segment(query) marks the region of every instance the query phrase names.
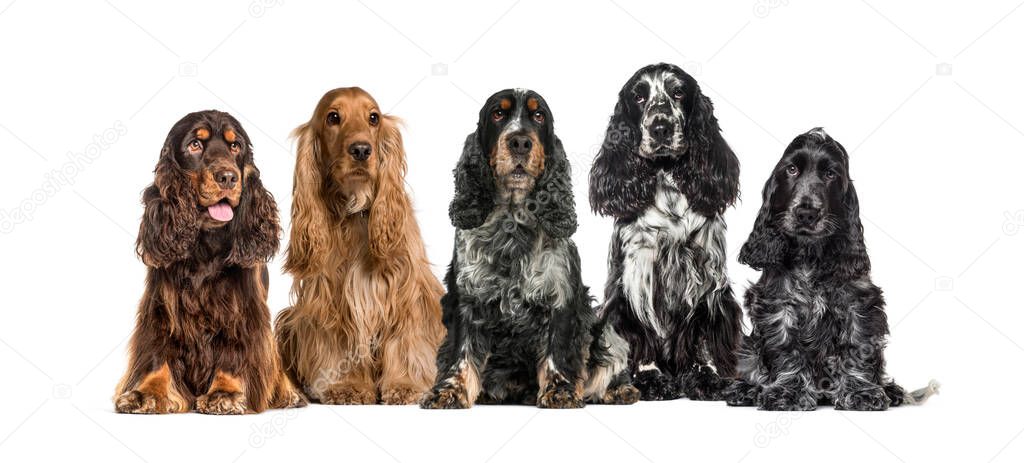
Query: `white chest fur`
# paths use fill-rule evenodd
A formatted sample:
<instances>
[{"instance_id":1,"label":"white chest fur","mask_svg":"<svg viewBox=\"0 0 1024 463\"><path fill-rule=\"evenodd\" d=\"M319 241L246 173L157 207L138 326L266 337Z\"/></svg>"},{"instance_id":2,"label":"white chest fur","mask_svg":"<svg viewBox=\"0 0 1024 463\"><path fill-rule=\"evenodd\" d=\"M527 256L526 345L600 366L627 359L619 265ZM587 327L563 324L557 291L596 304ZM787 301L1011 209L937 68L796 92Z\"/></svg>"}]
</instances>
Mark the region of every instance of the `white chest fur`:
<instances>
[{"instance_id":1,"label":"white chest fur","mask_svg":"<svg viewBox=\"0 0 1024 463\"><path fill-rule=\"evenodd\" d=\"M691 210L685 195L679 190L672 177L660 171L654 203L632 223L620 226L617 230L623 256L621 284L626 298L639 320L651 328L660 336L666 335L657 315L659 310L674 310L683 306L693 307L699 298L703 298L708 292L727 284L725 277L725 260L724 223L720 217L708 218ZM680 296L680 304L660 304L654 288L656 283L663 294Z\"/></svg>"}]
</instances>

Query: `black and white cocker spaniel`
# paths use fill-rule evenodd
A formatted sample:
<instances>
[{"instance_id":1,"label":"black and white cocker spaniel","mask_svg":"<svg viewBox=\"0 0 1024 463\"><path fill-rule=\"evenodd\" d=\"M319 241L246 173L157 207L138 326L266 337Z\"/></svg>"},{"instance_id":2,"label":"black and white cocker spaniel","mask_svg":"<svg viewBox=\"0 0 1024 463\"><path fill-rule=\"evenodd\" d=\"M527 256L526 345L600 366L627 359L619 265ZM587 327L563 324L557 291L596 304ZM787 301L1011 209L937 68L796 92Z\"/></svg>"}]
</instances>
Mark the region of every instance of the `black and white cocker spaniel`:
<instances>
[{"instance_id":1,"label":"black and white cocker spaniel","mask_svg":"<svg viewBox=\"0 0 1024 463\"><path fill-rule=\"evenodd\" d=\"M934 381L926 388L908 394L885 375L883 351L889 333L882 292L870 279L870 264L864 242L857 195L850 176L847 150L818 127L793 139L762 190L763 203L750 236L741 249L740 261L763 272L759 280L745 293L745 302L753 325L751 333L743 339L739 355L738 380L723 394L730 405L757 406L766 410L812 410L822 403L846 410L881 410L904 403L921 403L938 389Z\"/></svg>"},{"instance_id":2,"label":"black and white cocker spaniel","mask_svg":"<svg viewBox=\"0 0 1024 463\"><path fill-rule=\"evenodd\" d=\"M637 401L640 393L630 385L626 367L628 345L608 325L598 325L588 292L581 280L579 255L571 237L577 226L568 159L554 131L552 113L542 97L530 90L508 89L492 95L481 110L476 132L467 137L462 155L455 170L455 194L449 213L456 230L453 258L445 279L447 293L441 300L447 335L439 351L437 383L422 401L423 408L467 408L476 403L527 403L546 408L579 408L586 402L625 404Z\"/></svg>"},{"instance_id":3,"label":"black and white cocker spaniel","mask_svg":"<svg viewBox=\"0 0 1024 463\"><path fill-rule=\"evenodd\" d=\"M733 375L742 315L727 278L724 210L738 198L739 161L721 135L710 99L703 94L696 80L677 66L662 63L638 69L621 90L603 144L590 173L590 203L597 213L615 218L602 316L630 343L630 373L644 400L674 399L682 395L698 400L717 399L726 383L720 378Z\"/></svg>"}]
</instances>

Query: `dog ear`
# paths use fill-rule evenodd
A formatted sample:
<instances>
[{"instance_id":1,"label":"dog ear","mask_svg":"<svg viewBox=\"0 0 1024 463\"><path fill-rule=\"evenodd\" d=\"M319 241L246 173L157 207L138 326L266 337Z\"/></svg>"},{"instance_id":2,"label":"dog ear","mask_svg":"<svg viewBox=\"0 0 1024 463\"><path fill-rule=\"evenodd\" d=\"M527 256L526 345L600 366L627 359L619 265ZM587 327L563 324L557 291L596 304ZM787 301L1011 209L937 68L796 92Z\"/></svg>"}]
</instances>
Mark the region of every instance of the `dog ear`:
<instances>
[{"instance_id":1,"label":"dog ear","mask_svg":"<svg viewBox=\"0 0 1024 463\"><path fill-rule=\"evenodd\" d=\"M380 164L374 199L370 209L368 224L369 246L371 253L378 258L386 257L399 245L404 236L405 221L411 213L411 207L404 186L404 177L407 168L402 138L398 126L400 122L396 117L384 115L381 119L376 150Z\"/></svg>"},{"instance_id":2,"label":"dog ear","mask_svg":"<svg viewBox=\"0 0 1024 463\"><path fill-rule=\"evenodd\" d=\"M848 280L870 272L870 262L864 241L863 226L860 217L859 201L852 181L849 181L843 200L844 213L842 218L844 230L836 234L830 242L831 248L829 255L835 256L831 263L832 275L840 279Z\"/></svg>"},{"instance_id":3,"label":"dog ear","mask_svg":"<svg viewBox=\"0 0 1024 463\"><path fill-rule=\"evenodd\" d=\"M776 226L773 219L771 207L772 197L776 188L775 178L773 174L766 183L762 192L762 198L763 202L752 231L740 250L739 261L757 270L762 270L769 267L780 265L784 262L788 252L788 240Z\"/></svg>"},{"instance_id":4,"label":"dog ear","mask_svg":"<svg viewBox=\"0 0 1024 463\"><path fill-rule=\"evenodd\" d=\"M453 172L455 181L455 193L449 208L449 214L452 224L459 229L469 229L480 227L495 207L495 187L493 174L484 153L479 138L478 131L466 137L463 152L457 165Z\"/></svg>"},{"instance_id":5,"label":"dog ear","mask_svg":"<svg viewBox=\"0 0 1024 463\"><path fill-rule=\"evenodd\" d=\"M231 235L235 241L227 262L244 267L251 267L257 264L266 262L276 254L280 243L280 229L277 205L271 193L265 189L260 178L260 171L250 160L244 167L243 175L244 183L236 216L231 224Z\"/></svg>"},{"instance_id":6,"label":"dog ear","mask_svg":"<svg viewBox=\"0 0 1024 463\"><path fill-rule=\"evenodd\" d=\"M291 219L291 228L284 269L295 276L301 278L318 271L322 268L331 241L329 214L322 198L323 180L320 160L322 151L318 135L310 122L296 128L292 133L292 137L297 139L296 166L294 174Z\"/></svg>"},{"instance_id":7,"label":"dog ear","mask_svg":"<svg viewBox=\"0 0 1024 463\"><path fill-rule=\"evenodd\" d=\"M188 257L191 253L200 229L200 219L194 182L178 164L174 152L176 130L172 129L165 142L155 172L155 181L144 191L142 201L145 209L136 244L136 251L146 265L153 267L165 267Z\"/></svg>"},{"instance_id":8,"label":"dog ear","mask_svg":"<svg viewBox=\"0 0 1024 463\"><path fill-rule=\"evenodd\" d=\"M639 146L639 128L623 103L622 95L611 118L600 150L592 165L589 178L589 199L592 210L598 214L618 218L629 218L634 217L647 207L653 200L656 187L656 173L650 162L640 157L636 152Z\"/></svg>"},{"instance_id":9,"label":"dog ear","mask_svg":"<svg viewBox=\"0 0 1024 463\"><path fill-rule=\"evenodd\" d=\"M689 109L684 131L684 138L688 145L688 153L673 171L676 182L684 188L690 207L702 215L711 216L723 213L725 209L734 203L738 195L739 173L739 161L722 136L710 99L702 94L697 87L692 105Z\"/></svg>"},{"instance_id":10,"label":"dog ear","mask_svg":"<svg viewBox=\"0 0 1024 463\"><path fill-rule=\"evenodd\" d=\"M549 237L556 238L567 238L572 236L577 227L574 196L571 183L571 167L560 140L556 136L554 140L552 153L546 153L544 162L545 168L527 199L526 208L536 216L540 226Z\"/></svg>"}]
</instances>

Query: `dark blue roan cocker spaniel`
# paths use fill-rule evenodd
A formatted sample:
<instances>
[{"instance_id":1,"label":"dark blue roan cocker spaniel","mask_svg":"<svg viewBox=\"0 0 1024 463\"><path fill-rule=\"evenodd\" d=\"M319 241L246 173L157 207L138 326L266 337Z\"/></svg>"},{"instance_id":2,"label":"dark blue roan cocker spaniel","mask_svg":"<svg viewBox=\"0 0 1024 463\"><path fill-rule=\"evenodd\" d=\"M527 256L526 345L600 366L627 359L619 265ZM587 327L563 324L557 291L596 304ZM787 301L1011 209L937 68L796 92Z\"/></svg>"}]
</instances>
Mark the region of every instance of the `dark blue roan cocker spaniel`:
<instances>
[{"instance_id":1,"label":"dark blue roan cocker spaniel","mask_svg":"<svg viewBox=\"0 0 1024 463\"><path fill-rule=\"evenodd\" d=\"M847 150L818 127L793 139L762 190L763 203L751 234L741 250L740 261L763 272L759 280L745 293L745 303L754 328L743 340L739 356L739 378L725 393L728 404L756 406L766 410L812 410L822 403L846 410L884 410L893 405L921 403L937 390L937 382L909 394L885 375L883 351L889 330L881 291L870 279L870 262L865 247L857 195L850 176Z\"/></svg>"},{"instance_id":2,"label":"dark blue roan cocker spaniel","mask_svg":"<svg viewBox=\"0 0 1024 463\"><path fill-rule=\"evenodd\" d=\"M525 403L547 408L578 408L589 402L620 404L635 403L639 395L626 374L627 345L608 325L598 325L587 289L581 282L579 254L571 238L577 227L568 160L554 131L551 111L541 96L529 90L509 89L492 95L481 110L476 132L468 136L455 172L455 194L449 213L456 230L453 257L445 279L447 294L442 298L443 320L448 332L438 354L438 375L435 386L422 401L423 408L467 408L476 403Z\"/></svg>"},{"instance_id":3,"label":"dark blue roan cocker spaniel","mask_svg":"<svg viewBox=\"0 0 1024 463\"><path fill-rule=\"evenodd\" d=\"M683 395L696 400L717 399L726 383L720 378L734 374L742 313L734 297L726 271L727 253L723 212L738 196L739 161L721 135L711 102L693 78L677 66L657 63L638 70L621 89L603 144L590 173L590 204L597 213L615 218L602 316L630 345L629 369L644 400L673 399Z\"/></svg>"}]
</instances>

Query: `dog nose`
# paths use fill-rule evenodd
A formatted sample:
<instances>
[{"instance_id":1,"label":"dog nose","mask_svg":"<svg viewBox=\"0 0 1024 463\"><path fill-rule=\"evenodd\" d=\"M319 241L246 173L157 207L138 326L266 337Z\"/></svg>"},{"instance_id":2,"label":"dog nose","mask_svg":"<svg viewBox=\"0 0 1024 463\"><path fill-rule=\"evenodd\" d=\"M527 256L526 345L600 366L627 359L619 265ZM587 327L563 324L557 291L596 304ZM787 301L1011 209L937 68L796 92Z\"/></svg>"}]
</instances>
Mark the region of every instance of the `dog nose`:
<instances>
[{"instance_id":1,"label":"dog nose","mask_svg":"<svg viewBox=\"0 0 1024 463\"><path fill-rule=\"evenodd\" d=\"M232 170L223 170L216 173L215 179L219 186L223 189L233 189L237 181L237 174Z\"/></svg>"},{"instance_id":2,"label":"dog nose","mask_svg":"<svg viewBox=\"0 0 1024 463\"><path fill-rule=\"evenodd\" d=\"M532 150L532 141L528 136L522 135L511 136L508 142L508 146L511 152L516 155L526 155Z\"/></svg>"},{"instance_id":3,"label":"dog nose","mask_svg":"<svg viewBox=\"0 0 1024 463\"><path fill-rule=\"evenodd\" d=\"M365 161L371 155L372 149L369 143L363 142L355 142L350 145L348 149L349 154L357 161Z\"/></svg>"},{"instance_id":4,"label":"dog nose","mask_svg":"<svg viewBox=\"0 0 1024 463\"><path fill-rule=\"evenodd\" d=\"M654 138L663 140L668 138L671 134L671 129L669 125L666 121L657 121L652 124L651 129L651 133Z\"/></svg>"},{"instance_id":5,"label":"dog nose","mask_svg":"<svg viewBox=\"0 0 1024 463\"><path fill-rule=\"evenodd\" d=\"M816 223L820 215L820 210L819 208L804 206L799 206L793 211L797 222L801 225L810 225Z\"/></svg>"}]
</instances>

